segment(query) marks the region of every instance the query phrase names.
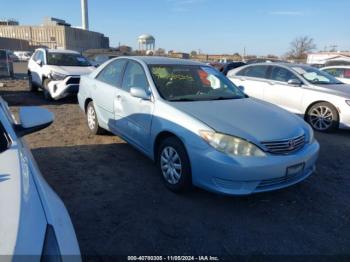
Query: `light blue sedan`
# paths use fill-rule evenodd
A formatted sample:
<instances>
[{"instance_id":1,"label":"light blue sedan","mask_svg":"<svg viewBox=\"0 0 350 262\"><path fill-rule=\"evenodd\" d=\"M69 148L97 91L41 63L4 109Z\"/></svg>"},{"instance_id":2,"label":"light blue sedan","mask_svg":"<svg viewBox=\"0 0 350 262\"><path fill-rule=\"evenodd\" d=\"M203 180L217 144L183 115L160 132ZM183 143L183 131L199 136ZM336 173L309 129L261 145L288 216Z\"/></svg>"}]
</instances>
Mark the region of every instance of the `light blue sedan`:
<instances>
[{"instance_id":1,"label":"light blue sedan","mask_svg":"<svg viewBox=\"0 0 350 262\"><path fill-rule=\"evenodd\" d=\"M109 61L102 65L94 72L81 78L78 100L81 108L86 113L89 130L94 134L100 134L105 129L121 137L157 163L166 185L169 189L176 192L184 190L193 185L215 192L232 195L242 195L279 189L295 184L305 179L314 172L320 144L314 139L313 130L299 117L268 103L250 98L223 75L207 65L191 61L153 57L121 57Z\"/></svg>"}]
</instances>

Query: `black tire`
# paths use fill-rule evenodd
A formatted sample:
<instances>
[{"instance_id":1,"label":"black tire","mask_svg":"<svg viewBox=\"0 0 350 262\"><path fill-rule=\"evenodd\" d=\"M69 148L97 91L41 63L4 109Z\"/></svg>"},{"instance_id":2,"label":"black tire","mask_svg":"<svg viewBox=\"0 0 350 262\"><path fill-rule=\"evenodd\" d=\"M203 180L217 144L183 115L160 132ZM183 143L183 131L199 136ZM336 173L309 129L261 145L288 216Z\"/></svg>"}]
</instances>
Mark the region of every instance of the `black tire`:
<instances>
[{"instance_id":1,"label":"black tire","mask_svg":"<svg viewBox=\"0 0 350 262\"><path fill-rule=\"evenodd\" d=\"M191 167L189 158L185 148L182 142L178 138L174 137L168 137L161 142L158 150L157 159L157 165L160 173L167 188L176 193L186 191L190 189L192 185ZM176 174L181 176L179 178L172 181L172 184L169 180L175 177L172 172L172 174L167 174L166 169L164 163L162 159L166 150L171 148L176 151L180 161L172 161L171 165L173 170L174 170L176 164L178 165L180 162L181 168L176 170Z\"/></svg>"},{"instance_id":2,"label":"black tire","mask_svg":"<svg viewBox=\"0 0 350 262\"><path fill-rule=\"evenodd\" d=\"M339 115L337 109L331 104L327 102L319 102L310 107L306 114L306 121L311 125L313 129L319 132L330 132L334 131L339 128Z\"/></svg>"},{"instance_id":3,"label":"black tire","mask_svg":"<svg viewBox=\"0 0 350 262\"><path fill-rule=\"evenodd\" d=\"M50 81L50 80L46 78L46 79L43 80L42 89L43 89L43 93L45 100L50 101L52 100L52 97L49 91L49 89L48 85Z\"/></svg>"},{"instance_id":4,"label":"black tire","mask_svg":"<svg viewBox=\"0 0 350 262\"><path fill-rule=\"evenodd\" d=\"M38 87L33 83L32 78L31 72L28 72L28 78L29 86L29 90L32 92L36 92L38 91Z\"/></svg>"},{"instance_id":5,"label":"black tire","mask_svg":"<svg viewBox=\"0 0 350 262\"><path fill-rule=\"evenodd\" d=\"M90 133L94 135L100 135L104 133L104 129L102 129L99 125L96 112L92 100L87 106L86 111L87 125ZM90 122L91 120L92 122ZM93 122L93 124L91 123Z\"/></svg>"}]
</instances>

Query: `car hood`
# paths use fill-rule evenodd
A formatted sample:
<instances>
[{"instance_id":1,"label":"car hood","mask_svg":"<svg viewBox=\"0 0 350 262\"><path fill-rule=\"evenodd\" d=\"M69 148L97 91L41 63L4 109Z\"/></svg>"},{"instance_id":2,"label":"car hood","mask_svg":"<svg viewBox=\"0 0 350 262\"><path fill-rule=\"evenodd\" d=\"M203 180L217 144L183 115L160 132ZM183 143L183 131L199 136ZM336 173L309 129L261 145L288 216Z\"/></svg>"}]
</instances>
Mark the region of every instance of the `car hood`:
<instances>
[{"instance_id":1,"label":"car hood","mask_svg":"<svg viewBox=\"0 0 350 262\"><path fill-rule=\"evenodd\" d=\"M66 75L82 75L89 74L96 68L92 66L86 67L68 66L50 66L50 70L54 72L60 73Z\"/></svg>"},{"instance_id":2,"label":"car hood","mask_svg":"<svg viewBox=\"0 0 350 262\"><path fill-rule=\"evenodd\" d=\"M47 222L37 189L30 171L27 158L23 152L20 145L13 144L12 148L0 154L0 161L1 165L0 176L0 255L36 255L41 254Z\"/></svg>"},{"instance_id":3,"label":"car hood","mask_svg":"<svg viewBox=\"0 0 350 262\"><path fill-rule=\"evenodd\" d=\"M340 96L350 97L350 85L348 84L337 84L333 85L314 85L313 87L317 90L331 94L337 95Z\"/></svg>"},{"instance_id":4,"label":"car hood","mask_svg":"<svg viewBox=\"0 0 350 262\"><path fill-rule=\"evenodd\" d=\"M171 105L201 121L216 131L227 134L240 137L252 141L257 142L286 139L298 136L304 133L307 129L306 125L302 119L276 106L256 99L248 98L244 99L225 100L211 101L181 102L170 102Z\"/></svg>"}]
</instances>

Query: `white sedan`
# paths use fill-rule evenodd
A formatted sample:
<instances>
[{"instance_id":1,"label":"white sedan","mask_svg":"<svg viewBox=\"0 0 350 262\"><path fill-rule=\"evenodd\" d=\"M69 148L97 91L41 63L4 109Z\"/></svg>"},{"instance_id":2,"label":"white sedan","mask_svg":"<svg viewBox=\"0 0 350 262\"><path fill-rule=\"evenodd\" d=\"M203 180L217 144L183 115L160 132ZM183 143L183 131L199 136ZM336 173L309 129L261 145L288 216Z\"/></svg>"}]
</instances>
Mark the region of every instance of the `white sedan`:
<instances>
[{"instance_id":1,"label":"white sedan","mask_svg":"<svg viewBox=\"0 0 350 262\"><path fill-rule=\"evenodd\" d=\"M0 256L7 261L19 260L21 258L25 261L81 261L79 248L74 229L67 211L63 203L43 178L29 150L21 138L26 135L42 129L50 125L53 120L53 114L46 110L36 107L22 107L19 112L20 124L15 121L4 100L0 97Z\"/></svg>"},{"instance_id":2,"label":"white sedan","mask_svg":"<svg viewBox=\"0 0 350 262\"><path fill-rule=\"evenodd\" d=\"M347 84L350 84L350 65L340 66L330 66L322 68L321 69L321 70L326 72L329 74L330 74L335 77L340 81Z\"/></svg>"},{"instance_id":3,"label":"white sedan","mask_svg":"<svg viewBox=\"0 0 350 262\"><path fill-rule=\"evenodd\" d=\"M327 73L306 65L279 63L260 63L258 64L253 64L232 70L228 73L228 77L232 82L238 86L244 87L245 92L250 96L275 104L289 111L302 116L315 130L323 132L328 132L338 128L350 128L350 85L346 85Z\"/></svg>"}]
</instances>

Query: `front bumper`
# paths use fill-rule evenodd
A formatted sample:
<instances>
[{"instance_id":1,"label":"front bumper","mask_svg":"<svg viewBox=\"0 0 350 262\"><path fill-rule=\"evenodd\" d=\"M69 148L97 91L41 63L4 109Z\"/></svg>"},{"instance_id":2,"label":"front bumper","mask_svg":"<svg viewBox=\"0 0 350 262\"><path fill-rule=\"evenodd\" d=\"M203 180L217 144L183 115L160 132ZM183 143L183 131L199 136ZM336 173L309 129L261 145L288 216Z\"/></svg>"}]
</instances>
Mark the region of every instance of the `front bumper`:
<instances>
[{"instance_id":1,"label":"front bumper","mask_svg":"<svg viewBox=\"0 0 350 262\"><path fill-rule=\"evenodd\" d=\"M60 99L72 94L77 94L79 90L79 85L80 77L73 77L69 76L63 80L56 81L54 80L50 81L48 85L49 90L48 90L50 93L52 98L56 100Z\"/></svg>"},{"instance_id":2,"label":"front bumper","mask_svg":"<svg viewBox=\"0 0 350 262\"><path fill-rule=\"evenodd\" d=\"M339 128L344 129L350 129L350 107L349 107L347 112L344 112L344 113L340 115L340 119Z\"/></svg>"},{"instance_id":3,"label":"front bumper","mask_svg":"<svg viewBox=\"0 0 350 262\"><path fill-rule=\"evenodd\" d=\"M190 149L189 154L191 159L193 184L197 186L213 192L231 195L244 195L275 190L287 187L297 183L305 179L315 171L315 167L319 151L319 144L315 141L314 143L306 145L302 150L290 155L270 155L261 158L253 157L239 157L233 158L217 151L209 147L204 151L202 150ZM287 175L287 168L301 164L304 168L298 173L291 175Z\"/></svg>"}]
</instances>

